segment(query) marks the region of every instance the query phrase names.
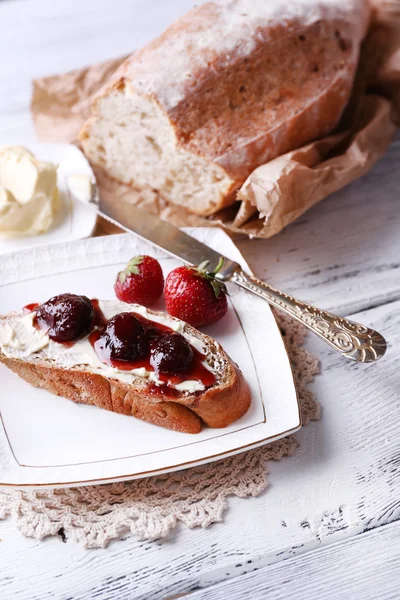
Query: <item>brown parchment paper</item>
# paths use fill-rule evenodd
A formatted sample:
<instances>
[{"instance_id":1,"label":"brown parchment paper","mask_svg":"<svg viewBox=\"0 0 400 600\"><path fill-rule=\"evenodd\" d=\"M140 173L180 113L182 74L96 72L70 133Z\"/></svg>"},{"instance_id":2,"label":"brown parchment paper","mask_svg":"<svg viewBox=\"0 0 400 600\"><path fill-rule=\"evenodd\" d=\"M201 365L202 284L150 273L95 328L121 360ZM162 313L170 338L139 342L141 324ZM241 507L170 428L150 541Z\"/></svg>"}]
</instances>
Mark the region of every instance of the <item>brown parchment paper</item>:
<instances>
[{"instance_id":1,"label":"brown parchment paper","mask_svg":"<svg viewBox=\"0 0 400 600\"><path fill-rule=\"evenodd\" d=\"M180 226L218 225L229 231L267 238L277 233L320 200L366 173L385 152L395 134L396 126L400 125L400 0L371 0L374 12L369 32L363 46L351 100L336 131L331 135L281 156L257 168L239 190L237 203L211 217L206 218L195 215L166 201L152 190L136 190L112 180L103 172L95 170L103 205L116 202L133 203ZM31 107L33 119L39 139L54 142L75 142L79 129L89 114L91 98L126 58L125 56L64 74L44 78L34 81Z\"/></svg>"}]
</instances>

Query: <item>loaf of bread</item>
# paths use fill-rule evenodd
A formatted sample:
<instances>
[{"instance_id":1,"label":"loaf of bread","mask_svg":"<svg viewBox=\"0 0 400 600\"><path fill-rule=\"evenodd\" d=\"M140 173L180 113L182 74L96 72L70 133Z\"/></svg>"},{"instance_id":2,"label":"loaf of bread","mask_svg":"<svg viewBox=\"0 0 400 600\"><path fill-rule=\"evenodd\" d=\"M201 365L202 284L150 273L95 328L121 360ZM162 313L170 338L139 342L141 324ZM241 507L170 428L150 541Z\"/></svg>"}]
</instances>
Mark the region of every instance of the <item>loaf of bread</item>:
<instances>
[{"instance_id":1,"label":"loaf of bread","mask_svg":"<svg viewBox=\"0 0 400 600\"><path fill-rule=\"evenodd\" d=\"M156 425L181 432L196 433L201 431L203 423L214 428L225 427L245 414L249 407L251 399L248 385L237 365L232 361L218 342L187 324L166 314L134 305L103 301L103 307L109 305L113 308L118 305L118 312L144 310L149 320L160 318L175 330L179 326L183 335L202 346L206 363L215 376L214 384L202 390L172 389L163 385L156 385L147 377L135 374L131 371L122 371L127 377L102 365L90 364L85 350L77 360L78 352L74 345L70 350L61 344L51 342L45 334L39 334L33 327L32 314L14 313L0 317L0 362L31 384L78 403L88 404L118 413L129 415ZM78 343L85 343L85 339Z\"/></svg>"},{"instance_id":2,"label":"loaf of bread","mask_svg":"<svg viewBox=\"0 0 400 600\"><path fill-rule=\"evenodd\" d=\"M170 27L159 37L128 58L94 100L91 116L82 129L80 139L84 151L91 162L116 180L140 189L149 187L156 190L167 200L200 215L210 215L234 202L237 189L256 167L280 155L326 134L335 128L350 96L361 43L368 26L369 10L367 0L213 0L193 9Z\"/></svg>"}]
</instances>

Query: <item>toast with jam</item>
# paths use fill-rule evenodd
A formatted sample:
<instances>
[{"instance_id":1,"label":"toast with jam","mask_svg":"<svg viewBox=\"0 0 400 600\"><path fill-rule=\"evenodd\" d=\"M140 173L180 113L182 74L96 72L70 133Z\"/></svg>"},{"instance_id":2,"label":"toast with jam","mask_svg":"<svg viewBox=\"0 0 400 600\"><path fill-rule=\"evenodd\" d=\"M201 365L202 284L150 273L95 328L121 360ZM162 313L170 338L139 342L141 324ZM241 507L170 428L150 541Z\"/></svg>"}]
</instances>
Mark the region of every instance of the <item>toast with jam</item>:
<instances>
[{"instance_id":1,"label":"toast with jam","mask_svg":"<svg viewBox=\"0 0 400 600\"><path fill-rule=\"evenodd\" d=\"M118 301L99 301L72 294L60 294L41 304L32 304L19 311L0 318L0 361L32 385L77 402L132 416L156 425L182 432L199 433L203 424L216 428L224 427L238 419L248 410L251 401L249 388L239 368L229 357L218 342L182 321L162 312L154 311L137 304L128 304Z\"/></svg>"}]
</instances>

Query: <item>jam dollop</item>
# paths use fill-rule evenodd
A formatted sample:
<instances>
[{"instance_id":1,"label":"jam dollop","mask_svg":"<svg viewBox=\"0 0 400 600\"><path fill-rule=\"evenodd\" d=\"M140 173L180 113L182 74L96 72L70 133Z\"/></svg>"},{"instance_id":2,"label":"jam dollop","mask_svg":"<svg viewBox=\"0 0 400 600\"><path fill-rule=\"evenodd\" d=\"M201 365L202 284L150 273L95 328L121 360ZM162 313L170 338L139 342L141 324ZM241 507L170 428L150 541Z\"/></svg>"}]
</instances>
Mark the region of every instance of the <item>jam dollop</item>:
<instances>
[{"instance_id":1,"label":"jam dollop","mask_svg":"<svg viewBox=\"0 0 400 600\"><path fill-rule=\"evenodd\" d=\"M123 361L134 361L144 356L148 353L148 341L145 329L139 320L130 312L124 312L116 315L108 320L105 330L100 336L105 346L109 351L111 358Z\"/></svg>"},{"instance_id":2,"label":"jam dollop","mask_svg":"<svg viewBox=\"0 0 400 600\"><path fill-rule=\"evenodd\" d=\"M187 380L193 380L201 382L205 388L212 386L216 380L215 374L204 366L205 356L190 344L183 335L176 333L167 325L152 321L137 313L132 312L126 313L133 317L142 325L147 341L147 350L139 356L128 360L117 358L115 353L111 354L111 345L108 341L107 331L109 323L113 321L118 315L107 321L94 300L92 300L96 313L94 329L90 335L89 340L97 355L102 363L123 371L128 371L143 368L151 372L155 372L157 379L165 385L151 384L148 391L155 394L165 394L170 396L179 395L179 391L171 387ZM115 333L115 326L110 333ZM126 334L122 331L121 338ZM96 328L96 321L99 325ZM101 322L106 324L101 326Z\"/></svg>"},{"instance_id":3,"label":"jam dollop","mask_svg":"<svg viewBox=\"0 0 400 600\"><path fill-rule=\"evenodd\" d=\"M156 372L165 373L184 373L189 371L193 363L194 358L194 354L191 346L185 338L180 334L176 332L162 336L151 349L150 363Z\"/></svg>"},{"instance_id":4,"label":"jam dollop","mask_svg":"<svg viewBox=\"0 0 400 600\"><path fill-rule=\"evenodd\" d=\"M59 342L67 342L76 340L84 336L91 330L94 317L94 310L91 301L85 296L81 296L68 293L64 293L53 297L35 309L37 322L42 329L46 329L48 336L53 340Z\"/></svg>"},{"instance_id":5,"label":"jam dollop","mask_svg":"<svg viewBox=\"0 0 400 600\"><path fill-rule=\"evenodd\" d=\"M28 314L34 311L39 305L39 304L35 302L36 303L31 303L23 307L23 310L24 314Z\"/></svg>"}]
</instances>

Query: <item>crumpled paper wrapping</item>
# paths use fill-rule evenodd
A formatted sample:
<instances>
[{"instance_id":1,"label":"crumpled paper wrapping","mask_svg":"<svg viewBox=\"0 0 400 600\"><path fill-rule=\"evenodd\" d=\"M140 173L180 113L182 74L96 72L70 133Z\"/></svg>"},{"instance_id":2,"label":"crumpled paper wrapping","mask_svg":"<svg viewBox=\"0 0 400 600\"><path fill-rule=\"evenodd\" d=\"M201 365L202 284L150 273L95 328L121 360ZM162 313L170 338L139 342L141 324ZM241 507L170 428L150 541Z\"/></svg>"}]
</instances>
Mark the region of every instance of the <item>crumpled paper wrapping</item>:
<instances>
[{"instance_id":1,"label":"crumpled paper wrapping","mask_svg":"<svg viewBox=\"0 0 400 600\"><path fill-rule=\"evenodd\" d=\"M395 134L396 125L400 125L400 0L370 0L375 10L368 35L363 46L352 97L336 131L331 135L281 156L257 168L249 177L238 192L238 202L211 217L205 218L191 213L166 201L151 189L139 191L110 179L105 173L95 170L103 205L117 201L126 203L129 211L129 203L134 203L155 214L180 226L218 225L231 232L239 232L266 239L277 233L319 201L367 172L385 152ZM91 98L126 58L125 56L65 74L39 79L33 82L32 113L38 136L42 141L63 142L75 142L81 125L89 115Z\"/></svg>"}]
</instances>

